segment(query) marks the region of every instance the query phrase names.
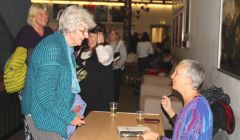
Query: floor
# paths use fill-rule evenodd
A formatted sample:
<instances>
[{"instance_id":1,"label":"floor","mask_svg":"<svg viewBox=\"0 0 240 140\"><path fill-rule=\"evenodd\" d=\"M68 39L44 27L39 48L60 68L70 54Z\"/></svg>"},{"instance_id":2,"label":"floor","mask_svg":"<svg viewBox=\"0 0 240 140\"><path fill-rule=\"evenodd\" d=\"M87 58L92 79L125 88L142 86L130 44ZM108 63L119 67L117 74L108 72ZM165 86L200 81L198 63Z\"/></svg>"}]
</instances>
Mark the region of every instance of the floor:
<instances>
[{"instance_id":1,"label":"floor","mask_svg":"<svg viewBox=\"0 0 240 140\"><path fill-rule=\"evenodd\" d=\"M121 112L136 112L138 109L139 99L139 95L136 91L136 89L134 85L134 79L133 81L132 77L128 77L129 79L130 80L126 80L126 78L123 80L120 92L119 110ZM14 135L7 140L25 140L24 136L24 132L23 129L22 129ZM126 73L129 76L129 73L127 73L126 72L124 77L126 77Z\"/></svg>"}]
</instances>

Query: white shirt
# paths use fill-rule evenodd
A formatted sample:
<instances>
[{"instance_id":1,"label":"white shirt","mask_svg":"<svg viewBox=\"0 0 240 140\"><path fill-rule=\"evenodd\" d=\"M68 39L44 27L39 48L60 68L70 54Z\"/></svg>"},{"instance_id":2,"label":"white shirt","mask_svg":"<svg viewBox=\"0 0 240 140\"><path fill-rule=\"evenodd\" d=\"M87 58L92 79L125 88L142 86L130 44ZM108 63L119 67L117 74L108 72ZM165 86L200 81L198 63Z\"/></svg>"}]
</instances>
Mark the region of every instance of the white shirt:
<instances>
[{"instance_id":1,"label":"white shirt","mask_svg":"<svg viewBox=\"0 0 240 140\"><path fill-rule=\"evenodd\" d=\"M124 65L127 59L127 53L125 45L123 41L121 39L118 43L116 42L112 42L109 44L113 47L114 53L119 52L120 52L120 59L117 61L113 63L113 70L119 69L123 70L124 69Z\"/></svg>"},{"instance_id":2,"label":"white shirt","mask_svg":"<svg viewBox=\"0 0 240 140\"><path fill-rule=\"evenodd\" d=\"M98 59L99 63L100 63L105 66L107 66L111 64L113 60L113 57L114 55L112 46L108 45L102 46L104 45L100 45L96 47L96 52ZM91 57L91 51L86 51L88 52L84 52L81 54L81 58L84 59L89 59L87 58Z\"/></svg>"},{"instance_id":3,"label":"white shirt","mask_svg":"<svg viewBox=\"0 0 240 140\"><path fill-rule=\"evenodd\" d=\"M154 52L152 46L152 44L150 42L146 41L144 42L138 42L137 45L137 52L138 58L143 58L148 57L149 54L153 54Z\"/></svg>"}]
</instances>

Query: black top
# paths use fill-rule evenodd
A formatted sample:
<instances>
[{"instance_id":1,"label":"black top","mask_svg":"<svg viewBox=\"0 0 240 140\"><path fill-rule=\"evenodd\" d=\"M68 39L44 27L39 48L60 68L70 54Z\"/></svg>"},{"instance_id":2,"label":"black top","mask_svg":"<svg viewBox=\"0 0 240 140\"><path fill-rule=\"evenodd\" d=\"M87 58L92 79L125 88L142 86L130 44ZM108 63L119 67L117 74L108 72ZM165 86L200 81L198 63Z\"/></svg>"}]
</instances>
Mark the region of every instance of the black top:
<instances>
[{"instance_id":1,"label":"black top","mask_svg":"<svg viewBox=\"0 0 240 140\"><path fill-rule=\"evenodd\" d=\"M35 31L33 27L29 25L26 25L22 27L18 33L14 41L14 45L12 49L12 51L16 51L14 50L18 47L23 47L27 49L28 58L28 62L30 58L33 50L40 41L47 36L53 33L52 29L49 27L44 27L44 34L45 35L41 36Z\"/></svg>"},{"instance_id":2,"label":"black top","mask_svg":"<svg viewBox=\"0 0 240 140\"><path fill-rule=\"evenodd\" d=\"M43 38L49 35L54 32L48 27L44 27L44 34L45 35L41 36L36 32L32 26L26 25L18 32L18 33L15 39L14 45L15 47L20 46L21 46L28 49L34 48Z\"/></svg>"},{"instance_id":3,"label":"black top","mask_svg":"<svg viewBox=\"0 0 240 140\"><path fill-rule=\"evenodd\" d=\"M96 53L92 53L92 56L86 60L81 60L81 51L80 53L76 59L76 62L78 66L83 67L87 72L87 78L86 78L80 82L81 92L80 94L83 99L87 104L87 109L86 107L85 115L86 115L91 111L95 110L100 111L108 111L109 109L109 102L113 101L114 97L114 89L113 80L112 65L106 66L102 65L98 60L97 55ZM85 61L85 66L83 65L84 61Z\"/></svg>"}]
</instances>

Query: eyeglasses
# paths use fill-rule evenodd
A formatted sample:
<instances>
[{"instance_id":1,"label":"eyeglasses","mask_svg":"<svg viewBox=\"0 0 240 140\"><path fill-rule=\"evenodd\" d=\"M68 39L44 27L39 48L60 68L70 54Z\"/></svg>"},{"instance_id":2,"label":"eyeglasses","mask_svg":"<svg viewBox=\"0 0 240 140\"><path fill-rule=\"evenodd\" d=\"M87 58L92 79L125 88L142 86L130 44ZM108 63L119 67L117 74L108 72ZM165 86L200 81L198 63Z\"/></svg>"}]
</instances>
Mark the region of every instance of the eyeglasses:
<instances>
[{"instance_id":1,"label":"eyeglasses","mask_svg":"<svg viewBox=\"0 0 240 140\"><path fill-rule=\"evenodd\" d=\"M87 29L81 30L79 28L79 31L83 34L81 35L88 34L89 31Z\"/></svg>"}]
</instances>

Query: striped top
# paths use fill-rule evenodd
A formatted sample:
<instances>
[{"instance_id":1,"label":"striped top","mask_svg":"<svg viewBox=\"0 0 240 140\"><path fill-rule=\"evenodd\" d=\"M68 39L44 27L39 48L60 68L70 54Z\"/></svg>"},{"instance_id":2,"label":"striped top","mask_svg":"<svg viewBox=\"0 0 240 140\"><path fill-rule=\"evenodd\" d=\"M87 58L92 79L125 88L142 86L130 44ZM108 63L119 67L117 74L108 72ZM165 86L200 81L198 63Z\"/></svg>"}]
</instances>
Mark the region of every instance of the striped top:
<instances>
[{"instance_id":1,"label":"striped top","mask_svg":"<svg viewBox=\"0 0 240 140\"><path fill-rule=\"evenodd\" d=\"M212 113L207 100L202 96L197 96L199 97L196 97L189 103L178 113L174 126L173 136L172 140L210 140L212 139L212 135L213 123ZM169 140L169 138L163 137L162 140Z\"/></svg>"},{"instance_id":2,"label":"striped top","mask_svg":"<svg viewBox=\"0 0 240 140\"><path fill-rule=\"evenodd\" d=\"M75 96L75 94L71 92L72 82L72 74L71 67L70 63L68 59L68 55L67 44L64 37L62 33L57 32L45 38L38 44L34 50L29 64L26 82L23 93L22 106L22 114L25 115L31 114L33 120L36 127L41 130L53 132L57 133L66 138L67 136L67 125L70 125L76 115L71 110Z\"/></svg>"}]
</instances>

